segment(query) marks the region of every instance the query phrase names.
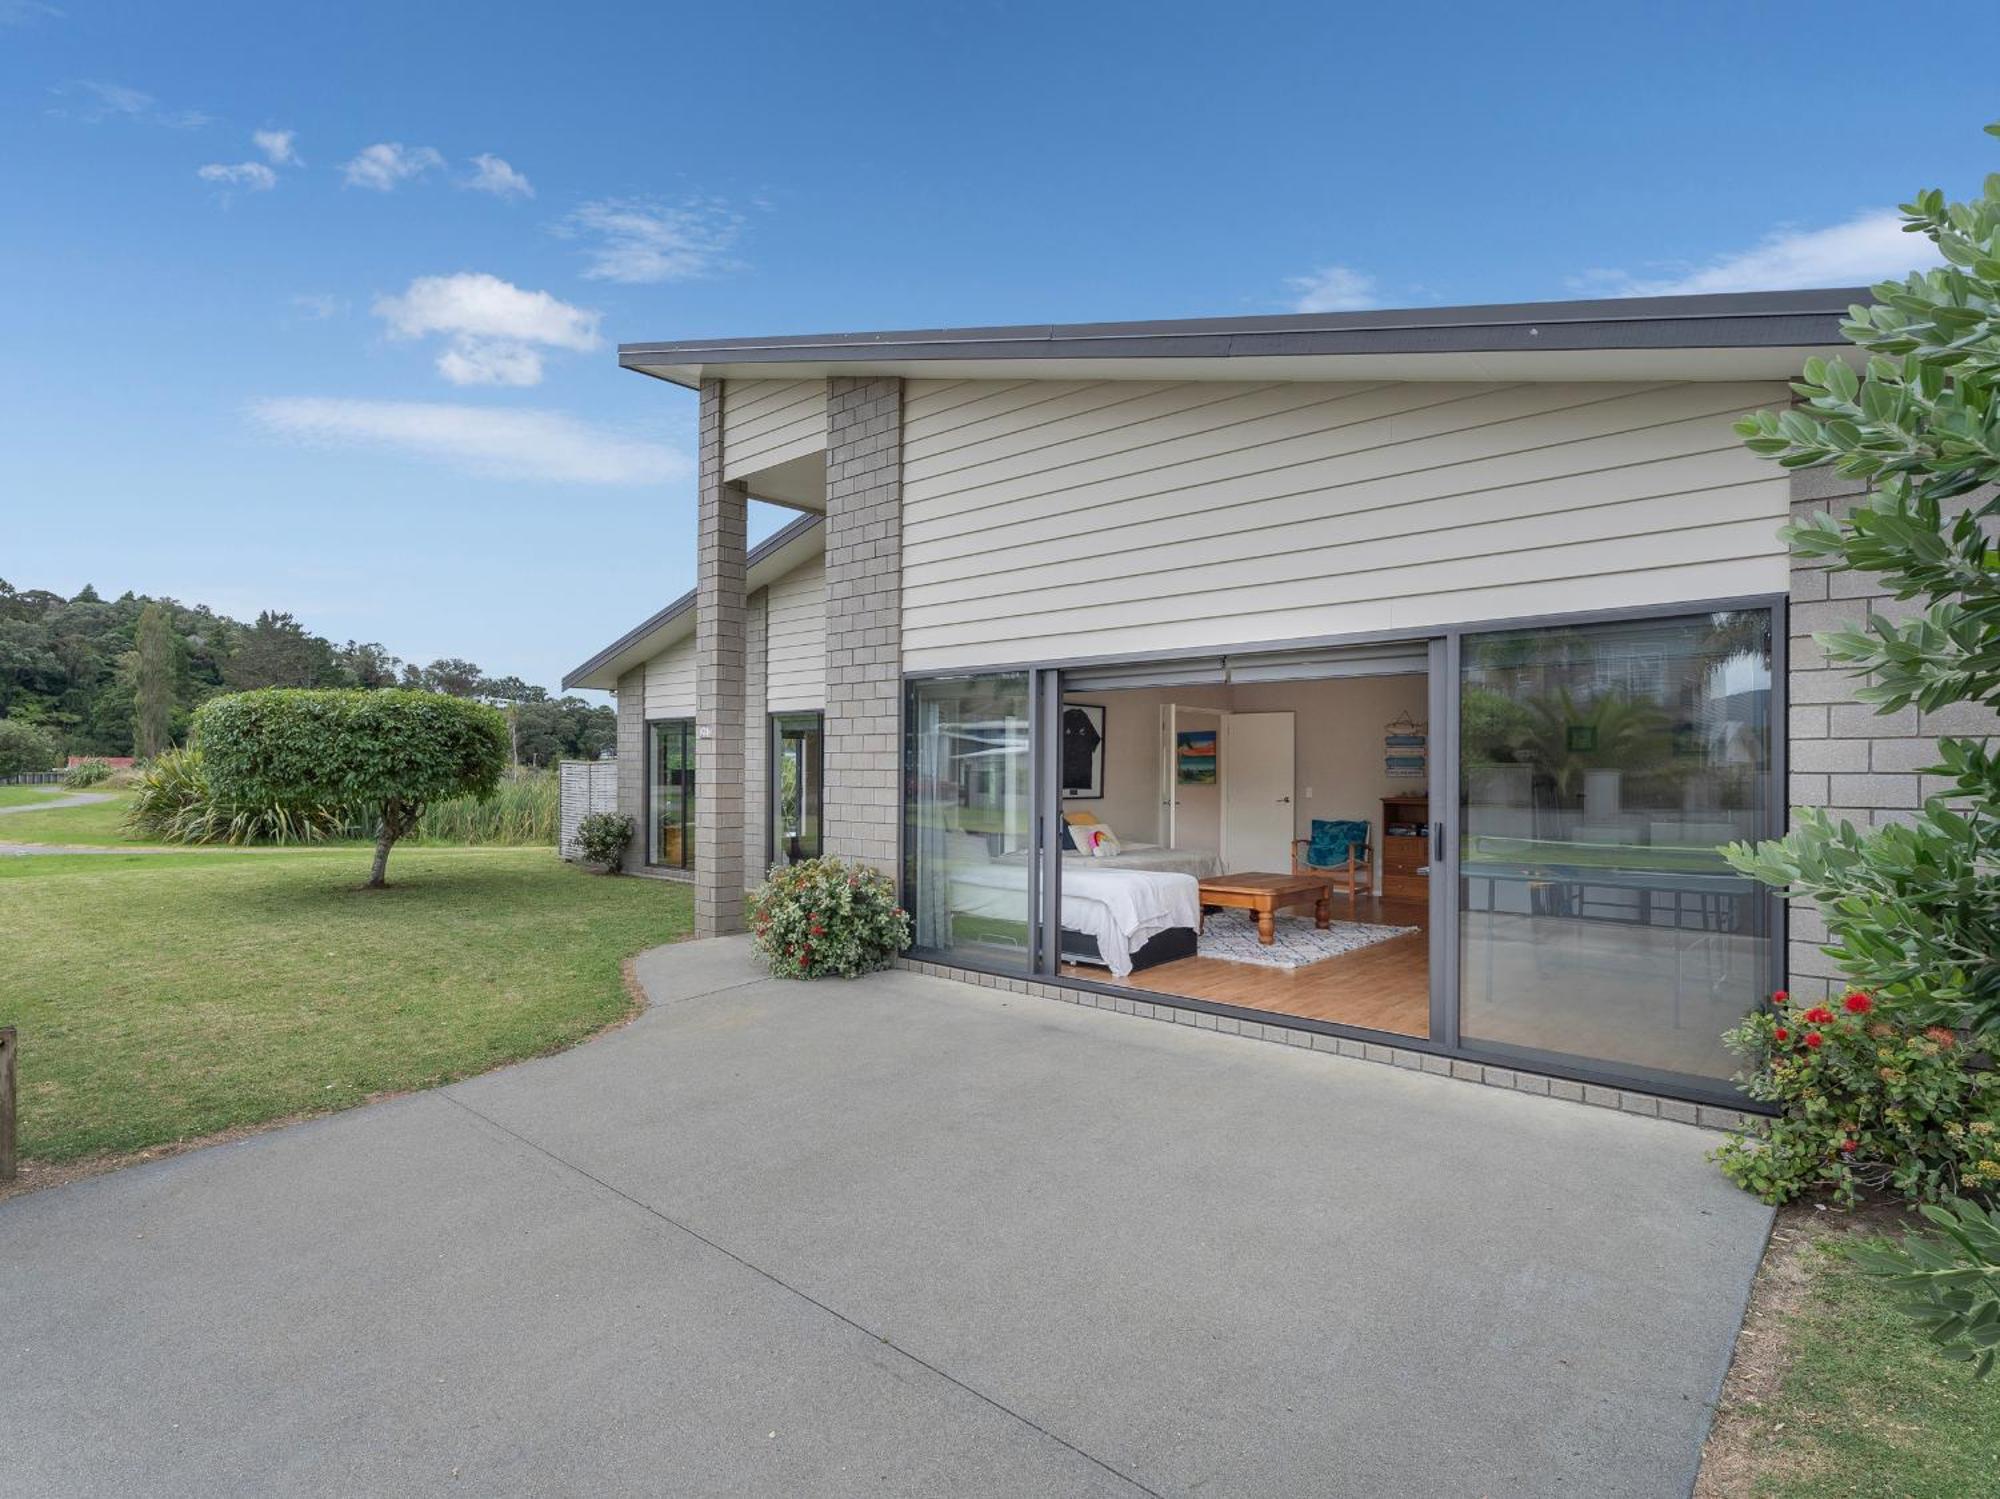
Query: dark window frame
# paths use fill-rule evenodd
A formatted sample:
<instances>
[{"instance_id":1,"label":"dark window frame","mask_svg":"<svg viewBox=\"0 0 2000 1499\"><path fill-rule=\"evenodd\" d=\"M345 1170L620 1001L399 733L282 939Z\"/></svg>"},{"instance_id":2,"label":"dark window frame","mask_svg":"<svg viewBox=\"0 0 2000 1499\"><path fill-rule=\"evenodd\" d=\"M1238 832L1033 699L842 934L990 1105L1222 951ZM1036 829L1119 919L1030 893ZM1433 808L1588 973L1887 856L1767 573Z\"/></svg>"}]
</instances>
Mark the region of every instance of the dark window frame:
<instances>
[{"instance_id":1,"label":"dark window frame","mask_svg":"<svg viewBox=\"0 0 2000 1499\"><path fill-rule=\"evenodd\" d=\"M643 858L644 866L651 869L690 874L694 871L694 765L696 749L695 720L691 714L650 720L645 721ZM680 821L682 862L677 864L658 861L653 857L656 828L654 817L654 798L659 782L660 729L678 725L682 734L682 757L689 780L683 795Z\"/></svg>"},{"instance_id":2,"label":"dark window frame","mask_svg":"<svg viewBox=\"0 0 2000 1499\"><path fill-rule=\"evenodd\" d=\"M766 740L767 777L766 798L765 860L767 869L779 865L779 808L781 765L781 749L787 728L811 720L814 746L812 769L818 785L818 795L814 798L813 839L817 853L825 853L825 716L822 710L773 711L767 715Z\"/></svg>"}]
</instances>

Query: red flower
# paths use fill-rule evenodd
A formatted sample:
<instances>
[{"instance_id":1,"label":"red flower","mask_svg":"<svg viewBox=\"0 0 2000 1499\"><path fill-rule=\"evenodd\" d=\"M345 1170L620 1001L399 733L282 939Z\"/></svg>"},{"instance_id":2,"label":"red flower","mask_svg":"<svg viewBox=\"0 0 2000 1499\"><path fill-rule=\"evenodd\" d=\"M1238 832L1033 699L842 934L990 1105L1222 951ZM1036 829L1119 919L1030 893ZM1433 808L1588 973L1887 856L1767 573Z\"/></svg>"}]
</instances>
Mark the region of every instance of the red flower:
<instances>
[{"instance_id":1,"label":"red flower","mask_svg":"<svg viewBox=\"0 0 2000 1499\"><path fill-rule=\"evenodd\" d=\"M1845 1139L1840 1144L1839 1148L1842 1153L1852 1153L1858 1148L1858 1142L1852 1139Z\"/></svg>"},{"instance_id":2,"label":"red flower","mask_svg":"<svg viewBox=\"0 0 2000 1499\"><path fill-rule=\"evenodd\" d=\"M1820 1024L1831 1023L1835 1017L1831 1010L1823 1006L1816 1006L1806 1011L1803 1018L1809 1023Z\"/></svg>"},{"instance_id":3,"label":"red flower","mask_svg":"<svg viewBox=\"0 0 2000 1499\"><path fill-rule=\"evenodd\" d=\"M1816 1049L1822 1046L1824 1037L1817 1031L1808 1031L1803 1038L1805 1045L1809 1048Z\"/></svg>"},{"instance_id":4,"label":"red flower","mask_svg":"<svg viewBox=\"0 0 2000 1499\"><path fill-rule=\"evenodd\" d=\"M1872 1002L1866 994L1858 992L1848 994L1844 1001L1844 1006L1848 1013L1855 1014L1865 1014L1872 1008Z\"/></svg>"},{"instance_id":5,"label":"red flower","mask_svg":"<svg viewBox=\"0 0 2000 1499\"><path fill-rule=\"evenodd\" d=\"M1785 1027L1776 1027L1773 1033L1774 1039L1780 1042L1788 1040L1790 1033Z\"/></svg>"},{"instance_id":6,"label":"red flower","mask_svg":"<svg viewBox=\"0 0 2000 1499\"><path fill-rule=\"evenodd\" d=\"M1931 1039L1942 1049L1949 1049L1956 1045L1956 1035L1946 1027L1933 1027L1926 1030L1924 1034Z\"/></svg>"},{"instance_id":7,"label":"red flower","mask_svg":"<svg viewBox=\"0 0 2000 1499\"><path fill-rule=\"evenodd\" d=\"M1789 995L1787 991L1783 990L1774 991L1771 1001L1773 1005L1781 1007L1788 1003Z\"/></svg>"}]
</instances>

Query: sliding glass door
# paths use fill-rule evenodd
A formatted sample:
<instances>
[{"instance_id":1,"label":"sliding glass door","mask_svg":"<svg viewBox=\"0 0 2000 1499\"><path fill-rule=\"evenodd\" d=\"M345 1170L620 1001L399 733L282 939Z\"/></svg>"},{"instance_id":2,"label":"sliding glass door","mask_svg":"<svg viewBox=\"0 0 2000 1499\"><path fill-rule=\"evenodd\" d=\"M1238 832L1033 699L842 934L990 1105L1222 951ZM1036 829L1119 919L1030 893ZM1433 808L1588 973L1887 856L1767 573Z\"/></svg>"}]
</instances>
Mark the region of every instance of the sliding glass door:
<instances>
[{"instance_id":1,"label":"sliding glass door","mask_svg":"<svg viewBox=\"0 0 2000 1499\"><path fill-rule=\"evenodd\" d=\"M905 870L916 945L985 967L1026 972L1033 966L1030 911L1033 900L1030 687L1028 673L1009 673L911 682L906 708Z\"/></svg>"},{"instance_id":2,"label":"sliding glass door","mask_svg":"<svg viewBox=\"0 0 2000 1499\"><path fill-rule=\"evenodd\" d=\"M822 715L817 713L774 714L771 719L771 844L768 855L771 865L786 865L818 857L822 850Z\"/></svg>"},{"instance_id":3,"label":"sliding glass door","mask_svg":"<svg viewBox=\"0 0 2000 1499\"><path fill-rule=\"evenodd\" d=\"M1773 902L1761 887L1733 872L1719 846L1774 832L1773 643L1768 609L1468 633L1459 642L1458 1036L1474 1052L1569 1058L1640 1082L1725 1084L1735 1068L1720 1039L1774 984Z\"/></svg>"},{"instance_id":4,"label":"sliding glass door","mask_svg":"<svg viewBox=\"0 0 2000 1499\"><path fill-rule=\"evenodd\" d=\"M694 727L691 718L652 722L649 726L649 755L652 767L648 778L647 863L659 867L684 870L693 868L694 818Z\"/></svg>"}]
</instances>

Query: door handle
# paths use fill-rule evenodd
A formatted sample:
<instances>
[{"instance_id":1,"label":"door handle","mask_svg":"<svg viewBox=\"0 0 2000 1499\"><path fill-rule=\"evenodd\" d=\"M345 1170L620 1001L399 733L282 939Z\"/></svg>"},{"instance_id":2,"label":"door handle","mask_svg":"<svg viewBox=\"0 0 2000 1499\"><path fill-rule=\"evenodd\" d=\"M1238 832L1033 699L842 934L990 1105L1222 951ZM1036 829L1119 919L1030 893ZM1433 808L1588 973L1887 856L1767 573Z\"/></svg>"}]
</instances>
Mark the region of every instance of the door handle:
<instances>
[{"instance_id":1,"label":"door handle","mask_svg":"<svg viewBox=\"0 0 2000 1499\"><path fill-rule=\"evenodd\" d=\"M1290 804L1292 800L1290 796L1285 796L1277 799L1279 804Z\"/></svg>"},{"instance_id":2,"label":"door handle","mask_svg":"<svg viewBox=\"0 0 2000 1499\"><path fill-rule=\"evenodd\" d=\"M1439 821L1431 824L1430 849L1430 858L1434 863L1442 859L1442 850L1444 834L1443 823Z\"/></svg>"}]
</instances>

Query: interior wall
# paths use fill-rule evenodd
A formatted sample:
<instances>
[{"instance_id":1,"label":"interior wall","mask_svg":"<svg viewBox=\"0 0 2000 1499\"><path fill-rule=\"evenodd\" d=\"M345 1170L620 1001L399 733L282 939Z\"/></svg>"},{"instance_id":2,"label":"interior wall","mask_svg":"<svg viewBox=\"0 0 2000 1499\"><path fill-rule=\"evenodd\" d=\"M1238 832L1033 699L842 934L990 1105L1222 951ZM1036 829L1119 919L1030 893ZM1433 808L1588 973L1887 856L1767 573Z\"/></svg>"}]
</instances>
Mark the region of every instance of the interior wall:
<instances>
[{"instance_id":1,"label":"interior wall","mask_svg":"<svg viewBox=\"0 0 2000 1499\"><path fill-rule=\"evenodd\" d=\"M1105 708L1104 797L1063 799L1064 810L1090 812L1126 841L1160 842L1160 713L1164 704L1229 711L1291 711L1295 716L1295 828L1297 837L1308 837L1312 819L1367 818L1373 826L1376 848L1382 836L1381 797L1425 790L1428 783L1386 775L1384 738L1387 724L1404 713L1421 725L1428 718L1428 676L1414 674L1216 687L1204 686L1066 694L1065 701L1100 705ZM1180 787L1181 847L1219 847L1220 787ZM1231 772L1225 755L1220 775Z\"/></svg>"}]
</instances>

